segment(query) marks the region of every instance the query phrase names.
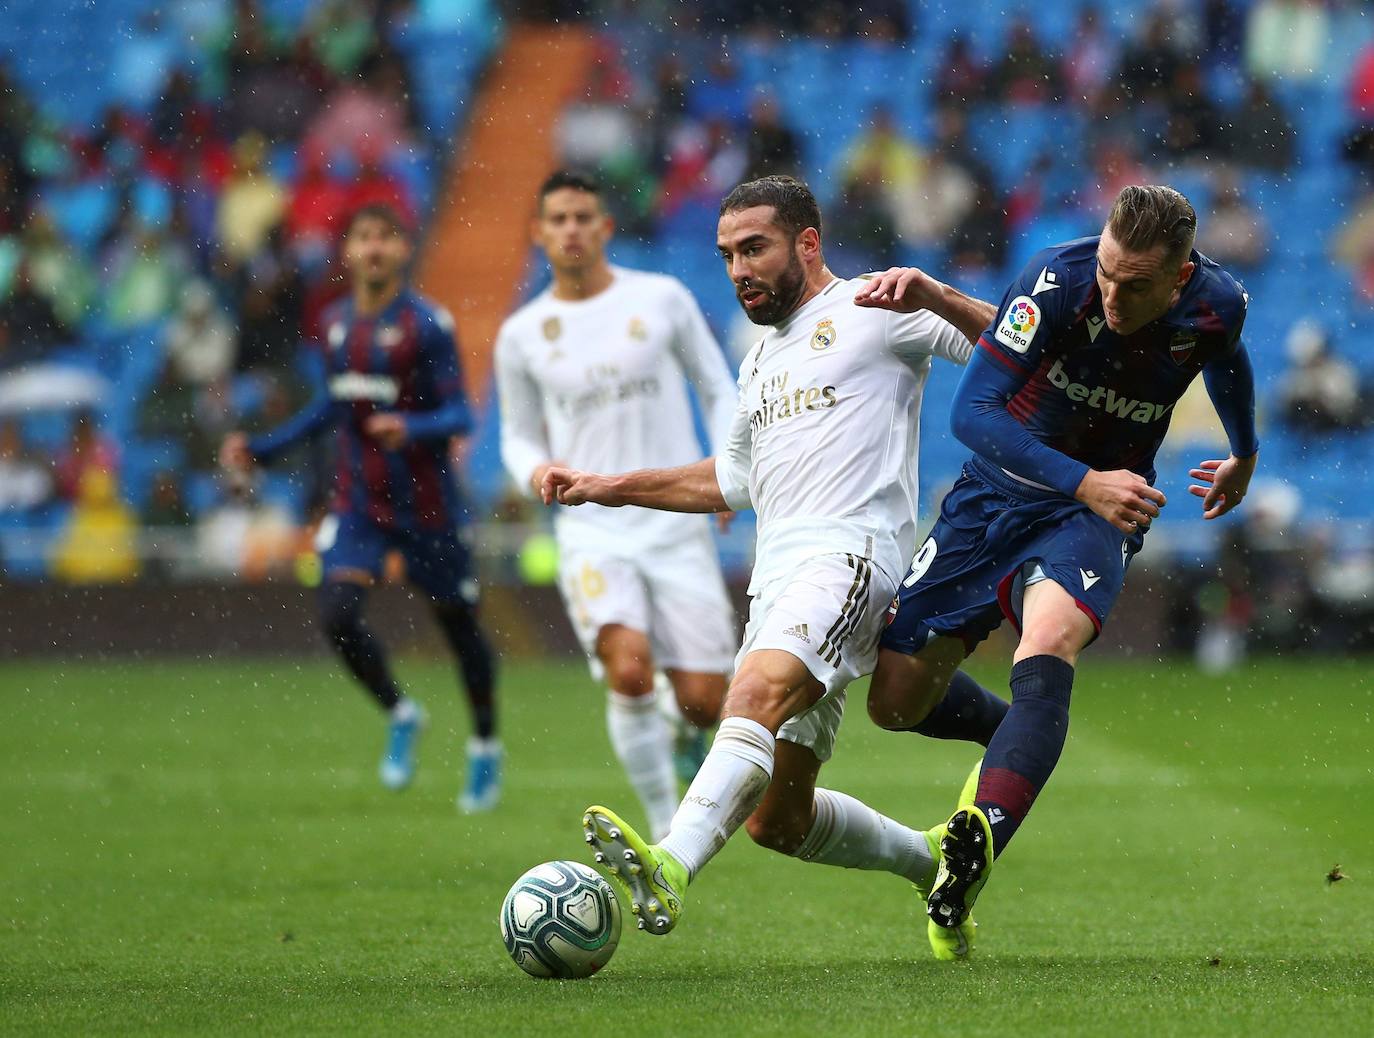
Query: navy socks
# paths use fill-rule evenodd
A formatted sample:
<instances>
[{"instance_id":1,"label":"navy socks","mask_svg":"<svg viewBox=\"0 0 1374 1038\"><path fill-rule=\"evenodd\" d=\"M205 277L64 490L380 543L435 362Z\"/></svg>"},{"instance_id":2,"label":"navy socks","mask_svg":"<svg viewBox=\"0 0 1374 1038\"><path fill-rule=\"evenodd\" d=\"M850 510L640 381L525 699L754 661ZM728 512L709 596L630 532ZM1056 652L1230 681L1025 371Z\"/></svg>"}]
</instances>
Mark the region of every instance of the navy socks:
<instances>
[{"instance_id":1,"label":"navy socks","mask_svg":"<svg viewBox=\"0 0 1374 1038\"><path fill-rule=\"evenodd\" d=\"M1074 668L1069 663L1047 654L1016 662L1011 673L1012 704L987 747L979 779L976 806L983 810L992 826L994 853L999 855L1015 833L1050 776L1060 756L1067 735Z\"/></svg>"},{"instance_id":2,"label":"navy socks","mask_svg":"<svg viewBox=\"0 0 1374 1038\"><path fill-rule=\"evenodd\" d=\"M986 747L1009 710L1009 704L981 686L963 670L957 670L951 679L945 696L924 720L909 730L933 738L974 742Z\"/></svg>"}]
</instances>

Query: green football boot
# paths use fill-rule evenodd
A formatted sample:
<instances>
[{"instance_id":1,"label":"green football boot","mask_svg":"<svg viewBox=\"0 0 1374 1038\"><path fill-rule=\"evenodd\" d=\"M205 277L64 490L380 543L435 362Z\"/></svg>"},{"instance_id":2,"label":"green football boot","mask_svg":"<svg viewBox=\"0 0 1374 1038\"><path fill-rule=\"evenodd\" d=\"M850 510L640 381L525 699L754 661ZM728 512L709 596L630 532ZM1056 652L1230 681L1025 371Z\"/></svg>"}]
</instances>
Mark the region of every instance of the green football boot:
<instances>
[{"instance_id":1,"label":"green football boot","mask_svg":"<svg viewBox=\"0 0 1374 1038\"><path fill-rule=\"evenodd\" d=\"M931 919L927 918L927 935L935 959L942 961L958 961L967 959L972 953L976 936L977 925L971 914L957 927L947 928L938 925ZM956 807L972 803L976 793L982 762L981 757L973 766L960 792ZM940 859L940 842L946 827L942 824L923 832L933 862L938 863ZM917 884L916 888L923 901L928 902L931 883L924 886Z\"/></svg>"},{"instance_id":2,"label":"green football boot","mask_svg":"<svg viewBox=\"0 0 1374 1038\"><path fill-rule=\"evenodd\" d=\"M593 849L596 863L621 890L637 919L638 928L654 935L666 934L674 928L683 913L682 895L689 883L686 868L665 851L644 841L635 830L607 808L594 804L586 810L583 817L584 839Z\"/></svg>"},{"instance_id":3,"label":"green football boot","mask_svg":"<svg viewBox=\"0 0 1374 1038\"><path fill-rule=\"evenodd\" d=\"M956 807L961 807L975 803L983 759L980 757L968 775L960 792Z\"/></svg>"},{"instance_id":4,"label":"green football boot","mask_svg":"<svg viewBox=\"0 0 1374 1038\"><path fill-rule=\"evenodd\" d=\"M927 914L932 922L945 929L956 929L968 919L975 902L989 875L993 864L993 845L989 822L983 812L974 805L961 805L945 825L939 840L938 866L933 886L927 901Z\"/></svg>"}]
</instances>

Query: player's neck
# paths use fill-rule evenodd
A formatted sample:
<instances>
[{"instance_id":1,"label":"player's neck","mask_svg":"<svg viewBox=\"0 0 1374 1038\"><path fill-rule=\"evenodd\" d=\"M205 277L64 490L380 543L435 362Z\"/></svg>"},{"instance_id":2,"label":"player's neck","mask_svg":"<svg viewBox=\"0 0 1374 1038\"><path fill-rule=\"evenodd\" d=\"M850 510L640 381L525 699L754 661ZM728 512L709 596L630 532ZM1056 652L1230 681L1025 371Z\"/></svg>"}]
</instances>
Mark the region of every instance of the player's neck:
<instances>
[{"instance_id":1,"label":"player's neck","mask_svg":"<svg viewBox=\"0 0 1374 1038\"><path fill-rule=\"evenodd\" d=\"M354 312L363 317L375 317L383 311L400 295L404 288L404 282L399 279L377 289L362 283L356 284L353 293Z\"/></svg>"},{"instance_id":2,"label":"player's neck","mask_svg":"<svg viewBox=\"0 0 1374 1038\"><path fill-rule=\"evenodd\" d=\"M835 280L835 276L825 265L821 265L817 270L808 275L803 293L794 307L782 321L788 321L799 311Z\"/></svg>"},{"instance_id":3,"label":"player's neck","mask_svg":"<svg viewBox=\"0 0 1374 1038\"><path fill-rule=\"evenodd\" d=\"M615 278L609 264L604 261L585 270L554 270L552 293L555 298L564 301L582 301L593 297L608 289Z\"/></svg>"}]
</instances>

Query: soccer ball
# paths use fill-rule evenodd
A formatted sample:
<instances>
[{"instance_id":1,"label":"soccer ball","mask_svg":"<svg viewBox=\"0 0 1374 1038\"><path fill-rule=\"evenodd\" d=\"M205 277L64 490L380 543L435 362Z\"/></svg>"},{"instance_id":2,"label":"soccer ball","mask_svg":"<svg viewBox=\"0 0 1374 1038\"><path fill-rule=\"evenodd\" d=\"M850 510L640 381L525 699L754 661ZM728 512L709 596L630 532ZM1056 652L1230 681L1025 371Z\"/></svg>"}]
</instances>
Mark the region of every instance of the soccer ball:
<instances>
[{"instance_id":1,"label":"soccer ball","mask_svg":"<svg viewBox=\"0 0 1374 1038\"><path fill-rule=\"evenodd\" d=\"M619 904L609 884L589 867L570 861L555 861L538 865L521 876L506 895L499 920L505 947L516 964L532 977L569 979L590 977L609 961L617 946L622 928Z\"/></svg>"}]
</instances>

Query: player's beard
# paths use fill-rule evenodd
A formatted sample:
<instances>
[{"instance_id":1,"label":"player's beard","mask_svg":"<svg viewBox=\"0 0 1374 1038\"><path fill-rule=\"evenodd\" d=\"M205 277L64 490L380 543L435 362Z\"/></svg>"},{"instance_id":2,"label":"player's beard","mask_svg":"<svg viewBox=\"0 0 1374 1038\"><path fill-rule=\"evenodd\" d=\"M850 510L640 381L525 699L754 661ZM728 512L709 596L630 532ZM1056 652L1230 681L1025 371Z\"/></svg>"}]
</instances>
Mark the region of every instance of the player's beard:
<instances>
[{"instance_id":1,"label":"player's beard","mask_svg":"<svg viewBox=\"0 0 1374 1038\"><path fill-rule=\"evenodd\" d=\"M775 286L751 279L737 290L737 298L747 318L757 325L775 325L792 313L804 292L806 280L805 271L794 252L788 267L778 276ZM744 306L740 293L745 290L762 291L768 298L766 302L752 310Z\"/></svg>"}]
</instances>

